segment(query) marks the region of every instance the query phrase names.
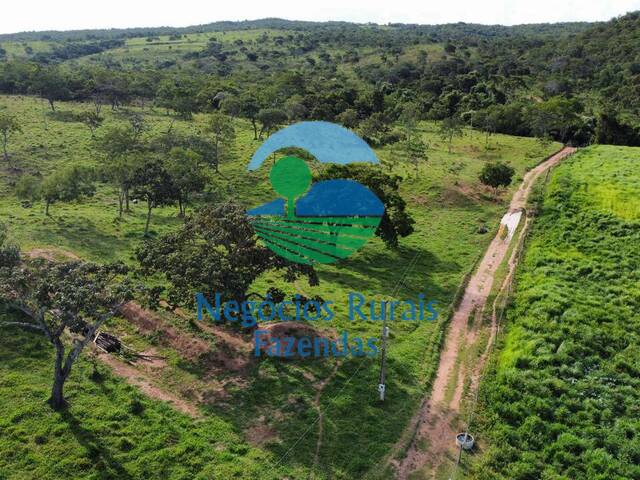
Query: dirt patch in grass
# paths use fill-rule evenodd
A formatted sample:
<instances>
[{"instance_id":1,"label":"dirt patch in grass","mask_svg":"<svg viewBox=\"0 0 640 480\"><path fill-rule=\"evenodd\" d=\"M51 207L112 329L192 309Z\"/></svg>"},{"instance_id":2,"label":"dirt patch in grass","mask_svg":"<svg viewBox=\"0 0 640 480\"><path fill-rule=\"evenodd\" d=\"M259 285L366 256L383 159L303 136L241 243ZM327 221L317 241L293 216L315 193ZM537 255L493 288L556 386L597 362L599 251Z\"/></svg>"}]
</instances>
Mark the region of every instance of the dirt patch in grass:
<instances>
[{"instance_id":1,"label":"dirt patch in grass","mask_svg":"<svg viewBox=\"0 0 640 480\"><path fill-rule=\"evenodd\" d=\"M128 383L137 387L145 394L149 397L169 403L178 410L194 418L198 418L200 414L196 405L189 401L163 389L156 385L152 378L139 369L131 365L126 363L111 355L103 352L98 352L97 357L101 362L110 367L115 374L125 379Z\"/></svg>"},{"instance_id":2,"label":"dirt patch in grass","mask_svg":"<svg viewBox=\"0 0 640 480\"><path fill-rule=\"evenodd\" d=\"M313 326L305 322L289 321L268 324L259 326L260 330L267 333L261 335L262 343L261 350L263 353L282 358L298 358L297 354L299 343L302 338L307 338L311 339L311 349L315 349L314 342L319 342L321 348L324 348L324 343L326 340L327 348L331 349L332 338L321 333ZM289 338L294 338L293 343L288 346ZM286 355L287 351L293 353L294 357Z\"/></svg>"},{"instance_id":3,"label":"dirt patch in grass","mask_svg":"<svg viewBox=\"0 0 640 480\"><path fill-rule=\"evenodd\" d=\"M487 197L486 191L480 187L468 184L464 182L457 181L453 184L444 186L440 194L439 203L444 205L451 206L462 207L474 205L485 202Z\"/></svg>"},{"instance_id":4,"label":"dirt patch in grass","mask_svg":"<svg viewBox=\"0 0 640 480\"><path fill-rule=\"evenodd\" d=\"M158 314L143 308L135 302L129 302L121 308L120 312L123 316L134 324L140 333L158 338L159 343L172 348L179 352L182 357L191 361L198 361L204 355L211 351L211 345L204 340L184 332L179 331L172 326L167 324Z\"/></svg>"},{"instance_id":5,"label":"dirt patch in grass","mask_svg":"<svg viewBox=\"0 0 640 480\"><path fill-rule=\"evenodd\" d=\"M245 434L245 438L249 444L259 447L267 443L278 441L277 431L273 427L269 425L265 416L261 415L253 425L246 429Z\"/></svg>"},{"instance_id":6,"label":"dirt patch in grass","mask_svg":"<svg viewBox=\"0 0 640 480\"><path fill-rule=\"evenodd\" d=\"M27 256L32 259L41 258L52 262L59 261L73 261L80 260L80 257L71 252L65 250L54 248L48 247L50 248L35 248L27 252Z\"/></svg>"}]
</instances>

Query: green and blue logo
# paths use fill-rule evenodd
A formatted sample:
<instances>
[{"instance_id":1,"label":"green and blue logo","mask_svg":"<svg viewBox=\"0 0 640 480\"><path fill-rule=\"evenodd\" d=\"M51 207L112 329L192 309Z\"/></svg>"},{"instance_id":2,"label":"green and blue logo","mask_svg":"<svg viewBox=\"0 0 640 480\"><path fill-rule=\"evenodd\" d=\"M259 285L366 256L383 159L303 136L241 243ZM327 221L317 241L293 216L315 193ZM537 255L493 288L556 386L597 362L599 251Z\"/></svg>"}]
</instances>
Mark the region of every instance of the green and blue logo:
<instances>
[{"instance_id":1,"label":"green and blue logo","mask_svg":"<svg viewBox=\"0 0 640 480\"><path fill-rule=\"evenodd\" d=\"M375 232L384 213L384 206L377 196L359 182L346 179L339 179L320 181L312 184L312 174L305 161L297 157L289 156L277 160L270 172L270 179L273 190L278 194L279 198L248 211L257 234L274 253L291 261L304 264L331 263L347 257L362 247ZM379 163L377 157L367 143L350 130L332 123L319 121L310 121L294 124L271 135L254 154L249 165L248 170L256 170L269 155L284 148L296 147L305 150L321 163L347 164L357 162Z\"/></svg>"}]
</instances>

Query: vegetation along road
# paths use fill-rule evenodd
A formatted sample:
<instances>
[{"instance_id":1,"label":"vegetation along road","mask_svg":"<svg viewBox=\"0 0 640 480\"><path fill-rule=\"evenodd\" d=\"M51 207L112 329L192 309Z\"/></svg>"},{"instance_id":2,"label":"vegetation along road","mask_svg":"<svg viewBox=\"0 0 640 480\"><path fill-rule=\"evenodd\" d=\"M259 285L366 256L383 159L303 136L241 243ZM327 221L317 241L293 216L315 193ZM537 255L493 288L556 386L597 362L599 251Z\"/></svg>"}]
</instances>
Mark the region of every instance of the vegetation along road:
<instances>
[{"instance_id":1,"label":"vegetation along road","mask_svg":"<svg viewBox=\"0 0 640 480\"><path fill-rule=\"evenodd\" d=\"M397 479L407 479L412 472L428 467L435 473L447 454L455 448L454 439L463 421L460 417L463 392L466 386L467 399L474 395L482 368L498 328L495 309L491 318L490 335L488 340L479 335L486 306L498 269L510 250L510 246L525 235L514 236L519 223L508 222L511 216L523 211L532 188L538 178L577 149L570 147L565 147L528 172L519 188L513 195L508 212L503 219L500 229L486 251L477 269L469 280L461 300L452 317L441 355L430 397L424 401L412 426L417 430L405 458L396 463ZM467 351L483 341L485 345L483 354L471 365L462 365L461 358ZM508 262L509 278L515 267L515 262ZM424 440L427 445L427 449L419 448ZM526 230L528 222L526 218L522 231Z\"/></svg>"}]
</instances>

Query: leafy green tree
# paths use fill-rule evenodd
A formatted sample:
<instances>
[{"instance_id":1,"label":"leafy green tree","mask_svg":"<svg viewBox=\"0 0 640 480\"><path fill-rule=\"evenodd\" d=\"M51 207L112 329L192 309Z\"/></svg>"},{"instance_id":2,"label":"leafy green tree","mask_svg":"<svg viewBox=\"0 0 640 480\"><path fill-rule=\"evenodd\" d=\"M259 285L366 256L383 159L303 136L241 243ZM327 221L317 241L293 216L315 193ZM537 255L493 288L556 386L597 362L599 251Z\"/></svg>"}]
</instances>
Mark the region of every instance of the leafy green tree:
<instances>
[{"instance_id":1,"label":"leafy green tree","mask_svg":"<svg viewBox=\"0 0 640 480\"><path fill-rule=\"evenodd\" d=\"M216 173L218 173L220 164L224 161L230 159L231 153L235 138L235 130L231 118L219 112L214 112L210 117L207 126L207 131L212 134L214 150L211 158L212 162L211 166L213 167Z\"/></svg>"},{"instance_id":2,"label":"leafy green tree","mask_svg":"<svg viewBox=\"0 0 640 480\"><path fill-rule=\"evenodd\" d=\"M95 138L95 133L96 129L102 125L104 118L94 111L89 111L83 113L81 117L83 122L87 127L90 131L91 135L91 138Z\"/></svg>"},{"instance_id":3,"label":"leafy green tree","mask_svg":"<svg viewBox=\"0 0 640 480\"><path fill-rule=\"evenodd\" d=\"M104 175L118 190L118 203L119 209L118 214L121 219L124 211L129 212L129 202L134 168L143 160L143 146L133 128L127 128L122 126L108 128L97 140L97 147L102 154L105 162L102 169Z\"/></svg>"},{"instance_id":4,"label":"leafy green tree","mask_svg":"<svg viewBox=\"0 0 640 480\"><path fill-rule=\"evenodd\" d=\"M0 112L0 134L2 135L3 153L3 158L5 162L9 163L8 143L9 139L13 134L22 132L22 128L20 123L15 115L11 115L4 112Z\"/></svg>"},{"instance_id":5,"label":"leafy green tree","mask_svg":"<svg viewBox=\"0 0 640 480\"><path fill-rule=\"evenodd\" d=\"M428 161L428 153L429 145L420 138L415 137L409 138L403 142L404 153L408 161L413 163L417 174L420 163Z\"/></svg>"},{"instance_id":6,"label":"leafy green tree","mask_svg":"<svg viewBox=\"0 0 640 480\"><path fill-rule=\"evenodd\" d=\"M448 148L448 153L451 153L453 139L456 137L462 137L464 133L462 123L458 117L449 117L442 120L440 125L439 132L440 136L443 140L447 142Z\"/></svg>"},{"instance_id":7,"label":"leafy green tree","mask_svg":"<svg viewBox=\"0 0 640 480\"><path fill-rule=\"evenodd\" d=\"M68 100L71 96L71 92L68 86L69 83L67 75L57 66L47 66L43 67L39 67L34 74L31 80L31 89L42 97L47 100L52 111L55 111L54 101L59 101Z\"/></svg>"},{"instance_id":8,"label":"leafy green tree","mask_svg":"<svg viewBox=\"0 0 640 480\"><path fill-rule=\"evenodd\" d=\"M383 114L378 111L360 123L359 129L359 133L363 138L363 139L372 144L380 146L385 144L385 137L390 130L390 120Z\"/></svg>"},{"instance_id":9,"label":"leafy green tree","mask_svg":"<svg viewBox=\"0 0 640 480\"><path fill-rule=\"evenodd\" d=\"M298 94L296 94L291 97L285 102L285 109L288 116L289 121L293 122L298 121L304 120L308 115L308 110L304 103L302 96Z\"/></svg>"},{"instance_id":10,"label":"leafy green tree","mask_svg":"<svg viewBox=\"0 0 640 480\"><path fill-rule=\"evenodd\" d=\"M0 304L14 313L13 319L0 322L0 328L17 327L44 335L55 349L53 384L49 401L53 409L59 410L65 406L64 386L76 361L85 347L94 339L97 331L104 323L115 315L124 302L130 299L132 290L129 282L116 280L126 273L126 268L122 263L104 266L82 262L56 264L39 259L16 262L15 256L0 255ZM71 336L72 345L68 348L63 339L67 335Z\"/></svg>"},{"instance_id":11,"label":"leafy green tree","mask_svg":"<svg viewBox=\"0 0 640 480\"><path fill-rule=\"evenodd\" d=\"M493 188L496 196L499 187L505 187L511 184L515 171L511 166L501 162L492 162L484 165L480 174L479 178L482 183Z\"/></svg>"},{"instance_id":12,"label":"leafy green tree","mask_svg":"<svg viewBox=\"0 0 640 480\"><path fill-rule=\"evenodd\" d=\"M416 133L418 127L418 123L420 119L420 110L419 106L415 103L408 103L403 106L399 119L400 123L408 141L411 142L413 138Z\"/></svg>"},{"instance_id":13,"label":"leafy green tree","mask_svg":"<svg viewBox=\"0 0 640 480\"><path fill-rule=\"evenodd\" d=\"M166 164L167 170L176 188L179 211L179 216L184 218L191 194L200 192L204 189L206 182L206 177L203 171L199 166L200 160L200 155L193 151L179 147L175 147L170 152Z\"/></svg>"},{"instance_id":14,"label":"leafy green tree","mask_svg":"<svg viewBox=\"0 0 640 480\"><path fill-rule=\"evenodd\" d=\"M399 191L401 176L387 174L378 168L363 164L336 165L332 164L316 177L314 181L334 179L353 179L369 188L381 201L384 205L385 211L376 233L389 247L398 247L399 238L409 236L414 230L413 226L415 222L406 210L406 203L400 195Z\"/></svg>"},{"instance_id":15,"label":"leafy green tree","mask_svg":"<svg viewBox=\"0 0 640 480\"><path fill-rule=\"evenodd\" d=\"M129 111L125 113L130 126L130 129L134 142L140 142L142 134L148 130L149 128L145 119L144 114L134 111Z\"/></svg>"},{"instance_id":16,"label":"leafy green tree","mask_svg":"<svg viewBox=\"0 0 640 480\"><path fill-rule=\"evenodd\" d=\"M580 121L578 114L582 107L574 100L569 100L562 97L553 97L546 101L535 104L529 110L528 114L532 132L537 138L552 138L561 142L567 142L569 139L569 132L577 127Z\"/></svg>"},{"instance_id":17,"label":"leafy green tree","mask_svg":"<svg viewBox=\"0 0 640 480\"><path fill-rule=\"evenodd\" d=\"M148 236L149 227L153 208L164 205L172 205L178 198L179 194L175 184L163 162L153 156L149 156L134 168L131 179L132 188L131 197L137 199L141 199L147 203L147 214L145 226L144 235Z\"/></svg>"},{"instance_id":18,"label":"leafy green tree","mask_svg":"<svg viewBox=\"0 0 640 480\"><path fill-rule=\"evenodd\" d=\"M347 109L342 112L336 117L337 122L341 124L345 127L350 129L354 129L358 126L359 122L358 113L355 109Z\"/></svg>"},{"instance_id":19,"label":"leafy green tree","mask_svg":"<svg viewBox=\"0 0 640 480\"><path fill-rule=\"evenodd\" d=\"M35 176L26 174L20 176L15 186L15 192L17 197L21 199L30 201L32 202L40 199L41 195L41 179Z\"/></svg>"},{"instance_id":20,"label":"leafy green tree","mask_svg":"<svg viewBox=\"0 0 640 480\"><path fill-rule=\"evenodd\" d=\"M171 79L167 79L161 82L156 92L158 104L163 107L174 110L179 117L186 120L190 120L194 112L198 111L197 94L197 87L195 80L183 77L178 77Z\"/></svg>"},{"instance_id":21,"label":"leafy green tree","mask_svg":"<svg viewBox=\"0 0 640 480\"><path fill-rule=\"evenodd\" d=\"M18 247L9 241L8 229L4 223L0 222L0 278L10 275L12 269L19 265L20 261L20 252Z\"/></svg>"},{"instance_id":22,"label":"leafy green tree","mask_svg":"<svg viewBox=\"0 0 640 480\"><path fill-rule=\"evenodd\" d=\"M286 280L291 281L302 275L307 275L311 284L318 284L318 279L312 267L288 262L260 244L242 206L230 203L204 207L187 220L180 230L146 242L137 250L136 255L143 272L147 274L160 273L170 282L169 301L175 305L194 305L194 292L203 292L210 302L212 292L219 293L224 300L246 301L250 287L257 278L268 271L282 271Z\"/></svg>"},{"instance_id":23,"label":"leafy green tree","mask_svg":"<svg viewBox=\"0 0 640 480\"><path fill-rule=\"evenodd\" d=\"M282 125L286 123L288 119L287 114L283 110L275 108L269 108L258 111L257 119L261 124L261 128L258 136L261 140L264 133L268 136Z\"/></svg>"},{"instance_id":24,"label":"leafy green tree","mask_svg":"<svg viewBox=\"0 0 640 480\"><path fill-rule=\"evenodd\" d=\"M250 120L253 128L254 136L254 140L258 140L258 129L257 124L258 118L258 114L260 111L260 107L256 99L250 96L245 96L241 98L241 112L242 116Z\"/></svg>"},{"instance_id":25,"label":"leafy green tree","mask_svg":"<svg viewBox=\"0 0 640 480\"><path fill-rule=\"evenodd\" d=\"M85 197L91 197L95 193L94 174L92 170L76 166L71 166L59 170L44 178L41 188L42 197L45 202L45 215L49 216L49 208L51 204L58 202L68 202L77 201Z\"/></svg>"},{"instance_id":26,"label":"leafy green tree","mask_svg":"<svg viewBox=\"0 0 640 480\"><path fill-rule=\"evenodd\" d=\"M221 108L222 112L229 116L233 118L238 117L242 112L242 107L243 107L241 99L236 96L232 95L228 95L221 101Z\"/></svg>"}]
</instances>

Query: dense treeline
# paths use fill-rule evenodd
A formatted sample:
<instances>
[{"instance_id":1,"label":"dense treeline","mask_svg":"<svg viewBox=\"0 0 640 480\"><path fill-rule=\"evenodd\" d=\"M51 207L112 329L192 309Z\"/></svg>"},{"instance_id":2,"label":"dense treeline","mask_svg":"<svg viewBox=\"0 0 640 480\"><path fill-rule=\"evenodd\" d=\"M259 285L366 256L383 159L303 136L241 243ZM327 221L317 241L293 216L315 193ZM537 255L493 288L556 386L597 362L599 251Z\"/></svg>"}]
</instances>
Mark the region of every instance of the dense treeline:
<instances>
[{"instance_id":1,"label":"dense treeline","mask_svg":"<svg viewBox=\"0 0 640 480\"><path fill-rule=\"evenodd\" d=\"M290 22L274 19L251 22L230 22L172 30L168 41L181 42L185 33L218 30L203 47L163 56L150 55L148 59L120 57L108 53L123 46L128 34L142 35L142 30L84 32L83 42L79 32L57 34L50 50L22 55L6 55L0 66L0 93L40 94L54 108L54 101L72 99L110 105L114 108L133 101L153 101L187 119L194 113L222 109L234 116L242 116L256 123L260 115L267 132L271 121L318 119L341 122L380 144L401 139L389 132L405 110L417 111L419 118L440 120L454 118L487 132L535 136L581 145L595 142L634 145L640 144L640 13L633 13L607 23L540 25L509 27L462 24L434 26L398 25L387 27L341 23ZM231 29L280 28L252 39L227 41L224 34ZM163 29L146 29L148 45L159 41L157 34L170 32ZM91 54L91 63L75 60Z\"/></svg>"},{"instance_id":2,"label":"dense treeline","mask_svg":"<svg viewBox=\"0 0 640 480\"><path fill-rule=\"evenodd\" d=\"M0 34L0 41L12 40L17 41L52 40L91 40L109 38L130 38L179 34L206 33L258 29L270 29L300 31L313 29L327 31L353 30L355 27L370 28L374 25L359 25L347 22L335 21L322 22L287 20L275 18L235 21L220 21L207 24L179 28L169 27L134 28L95 30L24 32L9 34ZM482 36L515 35L528 34L544 34L551 35L575 33L589 28L590 24L582 22L572 22L553 24L535 24L511 26L470 24L460 22L455 24L443 25L419 25L391 24L390 26L415 30L428 34L448 36L455 33L462 37L471 34Z\"/></svg>"}]
</instances>

